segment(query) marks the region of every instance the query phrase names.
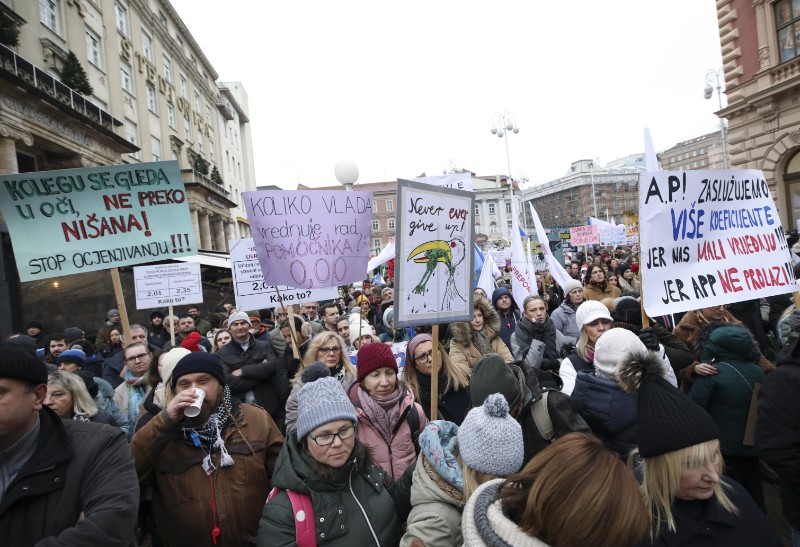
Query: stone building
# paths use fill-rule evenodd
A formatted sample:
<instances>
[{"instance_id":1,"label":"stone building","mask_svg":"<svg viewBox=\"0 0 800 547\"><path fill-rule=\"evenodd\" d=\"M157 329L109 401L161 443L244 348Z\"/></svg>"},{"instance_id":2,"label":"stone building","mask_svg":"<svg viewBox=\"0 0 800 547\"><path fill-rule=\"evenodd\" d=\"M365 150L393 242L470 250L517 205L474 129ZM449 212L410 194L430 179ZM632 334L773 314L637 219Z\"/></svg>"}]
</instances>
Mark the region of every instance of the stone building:
<instances>
[{"instance_id":1,"label":"stone building","mask_svg":"<svg viewBox=\"0 0 800 547\"><path fill-rule=\"evenodd\" d=\"M674 171L720 169L724 169L721 135L719 131L680 142L659 154L660 163L663 170Z\"/></svg>"},{"instance_id":2,"label":"stone building","mask_svg":"<svg viewBox=\"0 0 800 547\"><path fill-rule=\"evenodd\" d=\"M716 0L727 104L717 115L728 119L728 142L729 164L732 169L750 168L762 170L773 194L784 228L796 227L800 219L800 111L800 4L787 0Z\"/></svg>"}]
</instances>

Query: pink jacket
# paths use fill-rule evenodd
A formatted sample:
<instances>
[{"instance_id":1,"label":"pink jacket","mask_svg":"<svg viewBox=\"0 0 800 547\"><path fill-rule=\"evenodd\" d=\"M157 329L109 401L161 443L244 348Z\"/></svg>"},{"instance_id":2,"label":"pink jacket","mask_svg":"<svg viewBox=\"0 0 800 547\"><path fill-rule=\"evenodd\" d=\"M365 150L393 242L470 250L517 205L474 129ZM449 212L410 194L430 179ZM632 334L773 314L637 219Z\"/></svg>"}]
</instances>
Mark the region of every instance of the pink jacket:
<instances>
[{"instance_id":1,"label":"pink jacket","mask_svg":"<svg viewBox=\"0 0 800 547\"><path fill-rule=\"evenodd\" d=\"M354 382L348 390L349 398L354 405L358 418L358 439L371 450L373 463L380 466L395 479L398 479L409 466L416 461L417 456L414 446L406 411L411 405L415 405L419 420L419 432L423 430L429 422L421 406L414 402L413 392L405 386L400 387L406 392L400 403L402 410L403 422L391 440L390 445L386 443L380 433L373 425L359 401L358 382Z\"/></svg>"}]
</instances>

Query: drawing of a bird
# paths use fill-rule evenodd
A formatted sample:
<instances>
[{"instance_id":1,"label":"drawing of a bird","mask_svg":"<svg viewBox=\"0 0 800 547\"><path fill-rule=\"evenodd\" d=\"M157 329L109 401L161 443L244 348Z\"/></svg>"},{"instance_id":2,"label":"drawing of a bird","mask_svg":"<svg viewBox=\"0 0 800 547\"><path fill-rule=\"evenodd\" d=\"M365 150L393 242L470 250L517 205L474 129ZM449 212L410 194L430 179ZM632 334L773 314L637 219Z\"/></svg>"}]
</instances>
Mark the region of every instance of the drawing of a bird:
<instances>
[{"instance_id":1,"label":"drawing of a bird","mask_svg":"<svg viewBox=\"0 0 800 547\"><path fill-rule=\"evenodd\" d=\"M407 262L412 260L416 263L427 263L425 271L419 282L411 292L418 294L424 294L427 288L427 284L435 272L438 263L444 263L447 269L448 277L446 285L445 297L442 303L442 307L449 307L449 303L456 295L466 302L455 286L455 276L466 255L466 246L461 238L455 238L449 241L437 240L422 243L408 255Z\"/></svg>"}]
</instances>

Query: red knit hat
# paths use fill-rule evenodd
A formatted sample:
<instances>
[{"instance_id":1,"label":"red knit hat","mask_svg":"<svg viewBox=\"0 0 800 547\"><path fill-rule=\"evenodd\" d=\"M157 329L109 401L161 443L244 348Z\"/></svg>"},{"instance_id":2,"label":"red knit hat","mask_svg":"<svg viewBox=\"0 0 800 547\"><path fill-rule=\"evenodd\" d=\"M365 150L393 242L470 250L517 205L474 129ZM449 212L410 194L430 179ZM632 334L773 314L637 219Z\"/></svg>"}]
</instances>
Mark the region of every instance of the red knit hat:
<instances>
[{"instance_id":1,"label":"red knit hat","mask_svg":"<svg viewBox=\"0 0 800 547\"><path fill-rule=\"evenodd\" d=\"M201 351L199 344L201 337L199 333L195 331L189 334L185 339L180 342L179 346L187 349L192 352L196 352Z\"/></svg>"},{"instance_id":2,"label":"red knit hat","mask_svg":"<svg viewBox=\"0 0 800 547\"><path fill-rule=\"evenodd\" d=\"M362 345L357 354L357 378L359 382L370 373L380 368L386 367L391 368L397 373L398 371L398 366L390 346L384 343L370 343Z\"/></svg>"}]
</instances>

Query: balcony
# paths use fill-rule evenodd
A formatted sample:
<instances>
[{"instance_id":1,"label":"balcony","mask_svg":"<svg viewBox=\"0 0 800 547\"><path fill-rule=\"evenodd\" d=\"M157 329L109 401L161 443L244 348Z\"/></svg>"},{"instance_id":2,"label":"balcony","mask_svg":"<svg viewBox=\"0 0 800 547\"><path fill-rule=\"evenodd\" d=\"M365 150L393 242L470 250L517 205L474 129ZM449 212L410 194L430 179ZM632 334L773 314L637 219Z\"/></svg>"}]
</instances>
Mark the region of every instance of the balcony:
<instances>
[{"instance_id":1,"label":"balcony","mask_svg":"<svg viewBox=\"0 0 800 547\"><path fill-rule=\"evenodd\" d=\"M122 122L115 118L83 96L61 82L56 78L39 68L4 45L0 44L0 75L6 80L13 82L32 94L41 98L65 112L97 128L134 151L139 150L114 132L114 128L122 126Z\"/></svg>"},{"instance_id":2,"label":"balcony","mask_svg":"<svg viewBox=\"0 0 800 547\"><path fill-rule=\"evenodd\" d=\"M217 100L217 105L218 109L225 119L228 121L234 120L235 116L232 109L230 104L222 97L218 95Z\"/></svg>"},{"instance_id":3,"label":"balcony","mask_svg":"<svg viewBox=\"0 0 800 547\"><path fill-rule=\"evenodd\" d=\"M223 185L215 184L211 179L197 171L190 169L182 169L182 178L186 187L197 186L201 187L207 191L212 195L223 201L224 205L228 208L232 208L238 205L230 199L229 194L225 189Z\"/></svg>"}]
</instances>

